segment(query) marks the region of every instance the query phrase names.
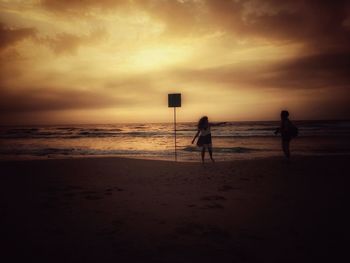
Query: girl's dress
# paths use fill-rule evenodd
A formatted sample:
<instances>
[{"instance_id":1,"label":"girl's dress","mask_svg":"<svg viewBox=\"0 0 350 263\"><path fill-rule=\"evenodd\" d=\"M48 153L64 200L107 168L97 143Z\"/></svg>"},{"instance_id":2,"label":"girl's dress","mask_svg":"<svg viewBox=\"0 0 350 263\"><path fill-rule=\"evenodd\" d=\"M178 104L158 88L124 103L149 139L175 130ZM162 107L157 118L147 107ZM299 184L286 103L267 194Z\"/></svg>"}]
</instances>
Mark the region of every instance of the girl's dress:
<instances>
[{"instance_id":1,"label":"girl's dress","mask_svg":"<svg viewBox=\"0 0 350 263\"><path fill-rule=\"evenodd\" d=\"M280 127L281 132L281 136L283 141L290 141L292 137L290 132L292 124L291 124L290 120L285 120L281 122L281 129Z\"/></svg>"},{"instance_id":2,"label":"girl's dress","mask_svg":"<svg viewBox=\"0 0 350 263\"><path fill-rule=\"evenodd\" d=\"M197 142L197 146L202 147L202 146L211 147L212 145L211 133L210 126L206 127L208 128L200 129L200 134L199 138Z\"/></svg>"}]
</instances>

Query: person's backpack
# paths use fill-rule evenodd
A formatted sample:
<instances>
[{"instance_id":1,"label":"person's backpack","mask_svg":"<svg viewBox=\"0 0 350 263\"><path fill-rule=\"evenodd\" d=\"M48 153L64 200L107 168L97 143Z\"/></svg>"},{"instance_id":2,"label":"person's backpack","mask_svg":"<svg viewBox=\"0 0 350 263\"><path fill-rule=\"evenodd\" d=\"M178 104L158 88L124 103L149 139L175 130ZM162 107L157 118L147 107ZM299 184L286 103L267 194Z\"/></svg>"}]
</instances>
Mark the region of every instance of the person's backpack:
<instances>
[{"instance_id":1,"label":"person's backpack","mask_svg":"<svg viewBox=\"0 0 350 263\"><path fill-rule=\"evenodd\" d=\"M294 124L290 122L289 131L290 136L293 138L297 137L298 135L298 129Z\"/></svg>"}]
</instances>

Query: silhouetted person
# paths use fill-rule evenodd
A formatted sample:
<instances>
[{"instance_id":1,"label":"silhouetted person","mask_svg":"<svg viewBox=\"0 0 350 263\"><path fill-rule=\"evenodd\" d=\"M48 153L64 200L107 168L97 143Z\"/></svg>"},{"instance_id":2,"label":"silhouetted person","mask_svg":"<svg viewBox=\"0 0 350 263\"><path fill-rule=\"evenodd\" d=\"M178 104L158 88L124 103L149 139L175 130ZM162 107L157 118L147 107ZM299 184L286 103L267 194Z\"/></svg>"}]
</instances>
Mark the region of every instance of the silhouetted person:
<instances>
[{"instance_id":1,"label":"silhouetted person","mask_svg":"<svg viewBox=\"0 0 350 263\"><path fill-rule=\"evenodd\" d=\"M292 123L289 119L289 112L285 110L284 110L282 111L281 112L281 120L280 127L276 129L275 133L276 135L279 133L281 134L282 144L282 149L286 158L290 159L290 147L289 147L291 139L297 136L298 134L298 130Z\"/></svg>"},{"instance_id":2,"label":"silhouetted person","mask_svg":"<svg viewBox=\"0 0 350 263\"><path fill-rule=\"evenodd\" d=\"M198 130L192 141L192 145L199 134L199 138L197 142L197 146L202 147L201 155L202 159L202 163L204 163L205 151L206 147L207 148L212 162L214 162L212 151L212 144L211 131L210 127L213 126L218 126L223 124L225 123L210 124L207 116L203 116L199 121L197 126Z\"/></svg>"}]
</instances>

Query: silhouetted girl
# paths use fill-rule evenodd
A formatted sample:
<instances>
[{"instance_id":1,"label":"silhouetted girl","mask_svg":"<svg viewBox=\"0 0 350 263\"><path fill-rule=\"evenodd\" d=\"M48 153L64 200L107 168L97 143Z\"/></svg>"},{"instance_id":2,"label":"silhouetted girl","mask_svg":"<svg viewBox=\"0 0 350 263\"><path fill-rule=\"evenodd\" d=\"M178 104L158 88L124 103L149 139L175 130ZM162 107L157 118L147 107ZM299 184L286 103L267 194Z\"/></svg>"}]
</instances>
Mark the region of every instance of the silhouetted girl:
<instances>
[{"instance_id":1,"label":"silhouetted girl","mask_svg":"<svg viewBox=\"0 0 350 263\"><path fill-rule=\"evenodd\" d=\"M290 149L289 147L291 139L297 136L298 134L298 130L292 123L289 119L289 112L285 110L284 110L282 111L281 112L281 120L280 127L276 129L275 133L276 135L279 133L281 134L282 144L282 149L286 158L290 159Z\"/></svg>"},{"instance_id":2,"label":"silhouetted girl","mask_svg":"<svg viewBox=\"0 0 350 263\"><path fill-rule=\"evenodd\" d=\"M212 162L214 162L214 160L212 154L212 145L211 130L211 126L218 126L223 124L225 123L211 124L209 123L208 118L207 116L203 116L199 121L197 126L198 130L192 141L192 145L199 134L199 138L197 142L197 146L202 147L201 155L202 159L203 164L204 163L205 151L206 147L207 148Z\"/></svg>"}]
</instances>

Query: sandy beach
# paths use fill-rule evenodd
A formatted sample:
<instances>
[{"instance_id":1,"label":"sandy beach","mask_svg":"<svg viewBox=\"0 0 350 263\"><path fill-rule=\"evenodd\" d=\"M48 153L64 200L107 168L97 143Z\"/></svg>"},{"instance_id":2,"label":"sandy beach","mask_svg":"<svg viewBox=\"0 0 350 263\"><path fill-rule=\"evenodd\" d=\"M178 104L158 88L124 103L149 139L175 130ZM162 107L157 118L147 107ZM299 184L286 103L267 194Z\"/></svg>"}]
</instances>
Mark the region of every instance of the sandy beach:
<instances>
[{"instance_id":1,"label":"sandy beach","mask_svg":"<svg viewBox=\"0 0 350 263\"><path fill-rule=\"evenodd\" d=\"M321 261L338 262L345 254L349 238L347 234L348 222L346 215L348 205L347 201L350 169L348 164L350 156L296 157L289 163L281 158L275 158L209 163L204 166L198 163L185 163L117 158L88 158L59 160L1 161L0 192L1 217L0 228L2 258L7 257L6 262L33 259L37 262L249 262L316 262Z\"/></svg>"}]
</instances>

